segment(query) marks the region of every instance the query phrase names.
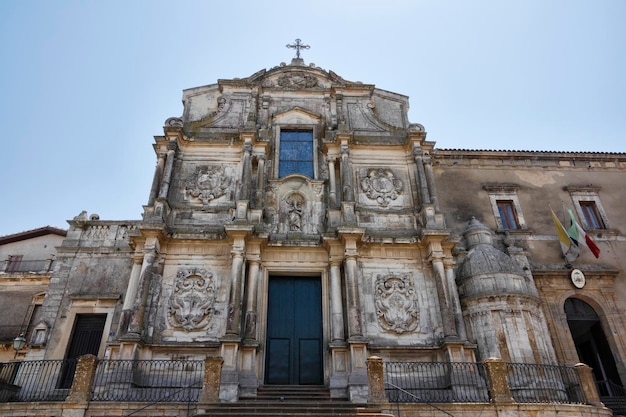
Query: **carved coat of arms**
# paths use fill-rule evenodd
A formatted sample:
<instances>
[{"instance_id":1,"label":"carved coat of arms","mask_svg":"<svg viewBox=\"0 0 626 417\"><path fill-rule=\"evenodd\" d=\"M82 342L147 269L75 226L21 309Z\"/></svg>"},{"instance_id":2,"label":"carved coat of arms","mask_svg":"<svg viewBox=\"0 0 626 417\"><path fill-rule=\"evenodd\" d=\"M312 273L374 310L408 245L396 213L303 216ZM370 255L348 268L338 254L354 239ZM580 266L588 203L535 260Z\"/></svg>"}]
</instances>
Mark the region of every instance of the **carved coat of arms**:
<instances>
[{"instance_id":1,"label":"carved coat of arms","mask_svg":"<svg viewBox=\"0 0 626 417\"><path fill-rule=\"evenodd\" d=\"M186 182L186 192L191 196L200 199L205 204L224 195L230 185L231 181L230 177L226 175L222 167L197 167L193 175L188 178Z\"/></svg>"},{"instance_id":2,"label":"carved coat of arms","mask_svg":"<svg viewBox=\"0 0 626 417\"><path fill-rule=\"evenodd\" d=\"M383 329L403 333L412 331L417 328L419 320L419 312L417 300L412 280L409 276L403 275L401 276L393 275L391 276L378 276L376 283L375 299L376 311L380 325Z\"/></svg>"},{"instance_id":3,"label":"carved coat of arms","mask_svg":"<svg viewBox=\"0 0 626 417\"><path fill-rule=\"evenodd\" d=\"M183 328L187 330L192 330L204 327L208 322L213 311L216 298L216 291L213 278L213 274L205 270L193 268L179 271L175 279L174 290L169 301L169 312L168 319L170 324L174 327Z\"/></svg>"},{"instance_id":4,"label":"carved coat of arms","mask_svg":"<svg viewBox=\"0 0 626 417\"><path fill-rule=\"evenodd\" d=\"M400 179L396 179L392 171L388 169L380 168L376 169L370 169L366 177L361 180L361 186L363 191L368 198L375 200L383 207L387 207L391 200L396 200L403 187L403 183Z\"/></svg>"}]
</instances>

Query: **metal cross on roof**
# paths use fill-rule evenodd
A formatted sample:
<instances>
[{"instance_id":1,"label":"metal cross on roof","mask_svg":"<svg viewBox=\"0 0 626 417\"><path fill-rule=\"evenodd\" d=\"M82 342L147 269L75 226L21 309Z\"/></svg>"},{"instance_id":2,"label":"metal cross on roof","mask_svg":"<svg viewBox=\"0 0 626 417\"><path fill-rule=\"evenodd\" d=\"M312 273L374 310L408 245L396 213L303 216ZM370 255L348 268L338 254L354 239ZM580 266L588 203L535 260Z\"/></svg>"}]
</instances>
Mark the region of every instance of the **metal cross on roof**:
<instances>
[{"instance_id":1,"label":"metal cross on roof","mask_svg":"<svg viewBox=\"0 0 626 417\"><path fill-rule=\"evenodd\" d=\"M286 46L287 48L296 49L296 58L300 60L300 50L303 49L308 49L311 47L308 45L301 44L301 39L296 39L294 44L287 44Z\"/></svg>"}]
</instances>

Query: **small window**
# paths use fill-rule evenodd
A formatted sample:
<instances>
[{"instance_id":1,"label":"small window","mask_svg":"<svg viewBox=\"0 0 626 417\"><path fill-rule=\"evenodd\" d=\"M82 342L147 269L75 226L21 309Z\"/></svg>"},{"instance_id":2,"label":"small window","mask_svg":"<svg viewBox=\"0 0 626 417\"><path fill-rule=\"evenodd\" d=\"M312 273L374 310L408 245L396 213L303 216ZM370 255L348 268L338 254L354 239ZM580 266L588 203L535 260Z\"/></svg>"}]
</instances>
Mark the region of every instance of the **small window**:
<instances>
[{"instance_id":1,"label":"small window","mask_svg":"<svg viewBox=\"0 0 626 417\"><path fill-rule=\"evenodd\" d=\"M525 230L526 226L518 196L519 185L515 184L509 184L491 183L483 186L483 189L488 193L496 224L496 228L501 231L506 230Z\"/></svg>"},{"instance_id":2,"label":"small window","mask_svg":"<svg viewBox=\"0 0 626 417\"><path fill-rule=\"evenodd\" d=\"M313 178L314 174L313 135L312 131L288 131L280 131L280 146L279 177L283 177L292 174L301 174Z\"/></svg>"},{"instance_id":3,"label":"small window","mask_svg":"<svg viewBox=\"0 0 626 417\"><path fill-rule=\"evenodd\" d=\"M568 186L564 189L570 193L578 217L581 221L583 228L588 229L610 229L609 221L606 213L603 207L599 194L600 188L590 185L586 186Z\"/></svg>"},{"instance_id":4,"label":"small window","mask_svg":"<svg viewBox=\"0 0 626 417\"><path fill-rule=\"evenodd\" d=\"M604 229L605 226L599 213L595 201L579 201L580 207L588 229Z\"/></svg>"},{"instance_id":5,"label":"small window","mask_svg":"<svg viewBox=\"0 0 626 417\"><path fill-rule=\"evenodd\" d=\"M511 200L497 200L496 202L498 210L502 224L502 229L518 229L519 225L513 201Z\"/></svg>"}]
</instances>

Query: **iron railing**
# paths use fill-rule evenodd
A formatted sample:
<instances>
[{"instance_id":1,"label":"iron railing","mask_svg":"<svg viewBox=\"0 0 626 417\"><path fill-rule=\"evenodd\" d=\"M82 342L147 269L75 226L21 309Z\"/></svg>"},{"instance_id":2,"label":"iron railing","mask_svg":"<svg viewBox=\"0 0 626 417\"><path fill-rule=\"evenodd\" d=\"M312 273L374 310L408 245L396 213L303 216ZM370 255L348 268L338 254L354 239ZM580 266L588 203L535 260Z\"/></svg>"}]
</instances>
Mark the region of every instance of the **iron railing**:
<instances>
[{"instance_id":1,"label":"iron railing","mask_svg":"<svg viewBox=\"0 0 626 417\"><path fill-rule=\"evenodd\" d=\"M597 386L600 397L626 397L626 389L623 387L607 379L608 380L597 381Z\"/></svg>"},{"instance_id":2,"label":"iron railing","mask_svg":"<svg viewBox=\"0 0 626 417\"><path fill-rule=\"evenodd\" d=\"M519 403L566 403L581 404L585 402L583 393L578 373L574 367L538 364L507 363L507 377L512 397Z\"/></svg>"},{"instance_id":3,"label":"iron railing","mask_svg":"<svg viewBox=\"0 0 626 417\"><path fill-rule=\"evenodd\" d=\"M35 361L31 361L0 363L0 379L6 383L11 389L12 393L5 397L5 401L33 402L40 401L63 401L69 395L69 389L60 388L61 378L64 369L68 367L75 366L75 360L39 360Z\"/></svg>"},{"instance_id":4,"label":"iron railing","mask_svg":"<svg viewBox=\"0 0 626 417\"><path fill-rule=\"evenodd\" d=\"M488 389L484 376L484 369L482 363L466 362L385 362L385 368L386 394L390 402L407 403L433 403L468 402L489 402Z\"/></svg>"},{"instance_id":5,"label":"iron railing","mask_svg":"<svg viewBox=\"0 0 626 417\"><path fill-rule=\"evenodd\" d=\"M97 367L92 396L92 401L106 401L177 402L196 402L201 390L204 372L204 361L178 360L100 360Z\"/></svg>"},{"instance_id":6,"label":"iron railing","mask_svg":"<svg viewBox=\"0 0 626 417\"><path fill-rule=\"evenodd\" d=\"M18 272L48 272L53 270L55 260L48 259L46 260L27 260L11 261L5 262L5 267L1 272L11 273ZM2 268L2 264L0 262L0 268Z\"/></svg>"}]
</instances>

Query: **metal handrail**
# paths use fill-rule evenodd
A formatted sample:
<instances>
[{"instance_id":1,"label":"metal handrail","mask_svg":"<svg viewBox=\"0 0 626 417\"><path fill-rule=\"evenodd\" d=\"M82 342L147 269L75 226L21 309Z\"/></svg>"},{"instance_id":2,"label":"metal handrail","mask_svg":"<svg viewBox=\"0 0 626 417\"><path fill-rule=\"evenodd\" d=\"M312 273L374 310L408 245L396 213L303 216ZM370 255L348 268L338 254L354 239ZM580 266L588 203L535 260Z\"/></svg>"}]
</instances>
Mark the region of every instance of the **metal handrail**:
<instances>
[{"instance_id":1,"label":"metal handrail","mask_svg":"<svg viewBox=\"0 0 626 417\"><path fill-rule=\"evenodd\" d=\"M389 382L385 382L385 385L389 385L390 386L394 389L396 389L416 399L418 401L417 402L425 404L444 413L449 416L454 417L456 417L454 415L438 407L431 403L423 401L418 397L417 396L394 384Z\"/></svg>"},{"instance_id":2,"label":"metal handrail","mask_svg":"<svg viewBox=\"0 0 626 417\"><path fill-rule=\"evenodd\" d=\"M144 410L154 405L162 403L166 399L178 394L184 390L195 388L201 388L202 384L197 382L182 388L181 389L163 397L158 400L154 401L135 410L128 414L123 415L123 417L128 417L133 415L140 411ZM187 402L188 406L188 416L191 402L190 398ZM196 385L200 385L199 387Z\"/></svg>"}]
</instances>

